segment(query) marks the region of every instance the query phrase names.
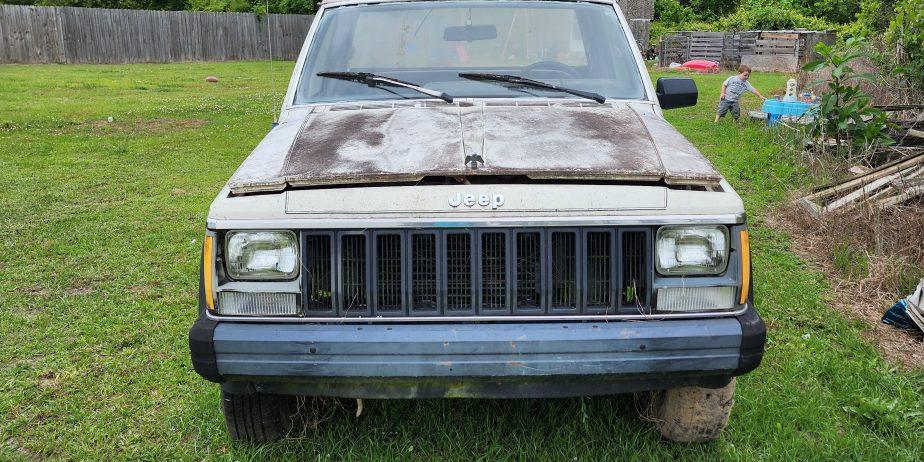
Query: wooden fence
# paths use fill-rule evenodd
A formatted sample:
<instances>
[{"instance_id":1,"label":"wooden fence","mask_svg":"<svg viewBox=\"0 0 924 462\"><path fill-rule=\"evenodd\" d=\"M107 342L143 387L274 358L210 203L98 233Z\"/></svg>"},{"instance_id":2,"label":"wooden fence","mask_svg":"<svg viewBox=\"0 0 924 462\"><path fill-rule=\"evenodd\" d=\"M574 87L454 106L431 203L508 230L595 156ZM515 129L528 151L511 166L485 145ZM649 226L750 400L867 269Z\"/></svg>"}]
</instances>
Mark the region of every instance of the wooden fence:
<instances>
[{"instance_id":1,"label":"wooden fence","mask_svg":"<svg viewBox=\"0 0 924 462\"><path fill-rule=\"evenodd\" d=\"M0 63L112 63L253 60L267 59L269 55L267 24L269 20L274 58L292 60L296 59L314 16L274 14L261 16L249 13L217 13L97 9L66 7L41 7L10 5L0 5Z\"/></svg>"},{"instance_id":2,"label":"wooden fence","mask_svg":"<svg viewBox=\"0 0 924 462\"><path fill-rule=\"evenodd\" d=\"M823 41L831 44L835 38L834 33L815 31L747 31L743 32L682 32L665 35L660 38L659 62L661 66L667 66L673 62L681 63L694 59L702 59L717 62L723 67L733 68L741 64L746 64L759 71L773 71L796 72L803 64L816 57L813 48L816 42Z\"/></svg>"},{"instance_id":3,"label":"wooden fence","mask_svg":"<svg viewBox=\"0 0 924 462\"><path fill-rule=\"evenodd\" d=\"M267 38L267 17L249 13L221 13L127 10L65 7L42 7L0 4L0 63L114 63L247 60L267 60L269 53ZM294 60L297 56L314 16L273 14L268 16L271 26L273 56L279 59ZM653 16L653 0L617 0L630 22L634 36L643 50L647 48L651 20Z\"/></svg>"}]
</instances>

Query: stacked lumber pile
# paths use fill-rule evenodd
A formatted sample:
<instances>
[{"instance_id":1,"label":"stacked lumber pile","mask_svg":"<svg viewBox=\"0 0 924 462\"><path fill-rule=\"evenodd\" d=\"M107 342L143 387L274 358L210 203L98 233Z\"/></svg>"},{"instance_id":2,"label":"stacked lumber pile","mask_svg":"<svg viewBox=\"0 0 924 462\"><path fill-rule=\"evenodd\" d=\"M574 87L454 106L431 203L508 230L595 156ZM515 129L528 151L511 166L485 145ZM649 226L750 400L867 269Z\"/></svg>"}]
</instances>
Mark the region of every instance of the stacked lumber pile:
<instances>
[{"instance_id":1,"label":"stacked lumber pile","mask_svg":"<svg viewBox=\"0 0 924 462\"><path fill-rule=\"evenodd\" d=\"M924 198L924 150L920 150L897 160L868 171L864 171L851 178L816 188L808 195L800 199L799 204L815 217L820 218L826 214L835 211L844 212L863 206L881 209L887 209L917 198Z\"/></svg>"},{"instance_id":2,"label":"stacked lumber pile","mask_svg":"<svg viewBox=\"0 0 924 462\"><path fill-rule=\"evenodd\" d=\"M914 293L906 298L906 311L909 316L922 332L924 332L924 279L922 279Z\"/></svg>"}]
</instances>

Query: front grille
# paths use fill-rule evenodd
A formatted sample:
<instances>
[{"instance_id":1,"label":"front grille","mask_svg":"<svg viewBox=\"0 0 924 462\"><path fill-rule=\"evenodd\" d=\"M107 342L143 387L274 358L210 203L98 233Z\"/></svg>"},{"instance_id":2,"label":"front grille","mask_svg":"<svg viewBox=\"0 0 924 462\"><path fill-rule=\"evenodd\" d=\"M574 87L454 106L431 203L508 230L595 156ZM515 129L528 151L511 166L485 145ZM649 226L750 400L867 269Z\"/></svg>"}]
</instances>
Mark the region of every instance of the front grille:
<instances>
[{"instance_id":1,"label":"front grille","mask_svg":"<svg viewBox=\"0 0 924 462\"><path fill-rule=\"evenodd\" d=\"M445 316L565 314L609 314L648 311L651 272L651 230L647 228L578 228L504 229L489 229L339 231L303 233L304 283L304 312L311 316Z\"/></svg>"}]
</instances>

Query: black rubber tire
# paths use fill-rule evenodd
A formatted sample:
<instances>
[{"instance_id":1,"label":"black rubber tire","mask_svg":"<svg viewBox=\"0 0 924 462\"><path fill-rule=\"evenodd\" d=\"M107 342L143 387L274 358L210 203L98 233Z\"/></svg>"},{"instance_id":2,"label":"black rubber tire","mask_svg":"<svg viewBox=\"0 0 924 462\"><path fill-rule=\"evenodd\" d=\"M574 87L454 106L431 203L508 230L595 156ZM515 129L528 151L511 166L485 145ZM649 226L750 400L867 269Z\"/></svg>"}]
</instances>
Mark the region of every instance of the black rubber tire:
<instances>
[{"instance_id":1,"label":"black rubber tire","mask_svg":"<svg viewBox=\"0 0 924 462\"><path fill-rule=\"evenodd\" d=\"M260 394L237 394L221 391L222 409L229 434L234 441L261 443L276 441L286 436L293 427L293 422L296 417L295 397L282 395Z\"/></svg>"},{"instance_id":2,"label":"black rubber tire","mask_svg":"<svg viewBox=\"0 0 924 462\"><path fill-rule=\"evenodd\" d=\"M734 402L735 380L733 377L728 384L721 388L686 387L652 392L651 409L652 417L662 437L670 441L688 443L711 441L719 437L728 422Z\"/></svg>"}]
</instances>

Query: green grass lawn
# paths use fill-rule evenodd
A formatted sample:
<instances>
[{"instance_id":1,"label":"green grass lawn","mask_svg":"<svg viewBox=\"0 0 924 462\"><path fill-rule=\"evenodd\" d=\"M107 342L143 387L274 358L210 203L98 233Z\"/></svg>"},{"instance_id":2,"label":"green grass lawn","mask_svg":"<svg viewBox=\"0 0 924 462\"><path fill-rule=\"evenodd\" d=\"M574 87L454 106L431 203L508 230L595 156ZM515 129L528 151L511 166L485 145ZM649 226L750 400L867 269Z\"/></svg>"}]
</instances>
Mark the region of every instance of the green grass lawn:
<instances>
[{"instance_id":1,"label":"green grass lawn","mask_svg":"<svg viewBox=\"0 0 924 462\"><path fill-rule=\"evenodd\" d=\"M731 460L920 460L924 451L924 374L892 369L860 335L864 328L826 306L826 280L789 251L788 237L764 225L768 213L794 188L811 182L804 171L755 124L711 123L722 75L697 76L702 102L696 107L667 112L668 118L714 162L743 197L752 226L757 307L769 325L769 343L762 367L739 380L737 401L727 433L715 443L687 446L664 443L650 425L636 418L631 397L542 400L366 401L364 415L356 421L346 410L335 414L318 431L265 448L231 443L219 409L218 387L199 378L189 364L186 332L196 316L197 267L207 206L232 172L269 128L272 97L267 63L112 66L0 66L0 454L0 460L61 459L260 459L269 457L308 460L370 459L375 460ZM785 84L783 74L756 74L751 81L766 95ZM277 80L283 80L291 65L279 65ZM207 74L221 78L217 85L203 82Z\"/></svg>"}]
</instances>

